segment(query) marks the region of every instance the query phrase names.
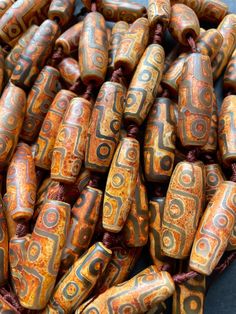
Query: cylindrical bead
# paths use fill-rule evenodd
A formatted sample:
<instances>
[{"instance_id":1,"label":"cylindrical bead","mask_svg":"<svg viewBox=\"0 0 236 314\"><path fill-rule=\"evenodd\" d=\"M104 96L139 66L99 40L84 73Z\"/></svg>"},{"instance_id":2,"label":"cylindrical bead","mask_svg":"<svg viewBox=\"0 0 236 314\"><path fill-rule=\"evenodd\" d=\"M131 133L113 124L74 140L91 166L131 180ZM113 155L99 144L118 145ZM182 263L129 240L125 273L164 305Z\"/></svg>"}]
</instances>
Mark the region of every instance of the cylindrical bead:
<instances>
[{"instance_id":1,"label":"cylindrical bead","mask_svg":"<svg viewBox=\"0 0 236 314\"><path fill-rule=\"evenodd\" d=\"M48 170L50 169L53 150L57 133L65 111L70 102L73 98L77 96L76 94L67 90L62 89L58 92L51 105L45 118L40 131L37 141L35 160L36 166Z\"/></svg>"},{"instance_id":2,"label":"cylindrical bead","mask_svg":"<svg viewBox=\"0 0 236 314\"><path fill-rule=\"evenodd\" d=\"M97 6L97 10L103 15L106 20L114 22L121 21L119 20L125 21L128 23L132 23L137 19L141 17L146 13L146 7L138 3L126 0L97 0L96 2Z\"/></svg>"},{"instance_id":3,"label":"cylindrical bead","mask_svg":"<svg viewBox=\"0 0 236 314\"><path fill-rule=\"evenodd\" d=\"M136 123L137 125L141 125L147 116L150 109L155 99L157 92L158 87L160 83L164 66L164 62L165 54L164 50L161 45L153 44L147 47L136 69L128 90L126 98L126 103L124 113L124 119Z\"/></svg>"},{"instance_id":4,"label":"cylindrical bead","mask_svg":"<svg viewBox=\"0 0 236 314\"><path fill-rule=\"evenodd\" d=\"M52 20L53 20L57 19L60 26L64 26L65 25L69 22L72 17L74 10L75 4L75 0L52 0L48 11L48 18Z\"/></svg>"},{"instance_id":5,"label":"cylindrical bead","mask_svg":"<svg viewBox=\"0 0 236 314\"><path fill-rule=\"evenodd\" d=\"M23 264L21 284L21 289L19 295L19 299L22 306L29 309L39 310L45 307L49 299L54 287L60 264L62 250L65 244L70 216L70 205L63 202L52 200L47 200L44 204L43 208L38 217L32 235L27 251L27 256Z\"/></svg>"},{"instance_id":6,"label":"cylindrical bead","mask_svg":"<svg viewBox=\"0 0 236 314\"><path fill-rule=\"evenodd\" d=\"M39 73L44 66L51 52L59 30L59 26L56 22L49 20L45 20L40 26L19 58L12 74L11 79L14 84L27 89L31 87Z\"/></svg>"},{"instance_id":7,"label":"cylindrical bead","mask_svg":"<svg viewBox=\"0 0 236 314\"><path fill-rule=\"evenodd\" d=\"M85 167L90 170L103 173L108 172L116 147L118 144L124 106L125 88L120 84L113 82L105 82L100 89L92 114L90 121L86 146L85 163Z\"/></svg>"},{"instance_id":8,"label":"cylindrical bead","mask_svg":"<svg viewBox=\"0 0 236 314\"><path fill-rule=\"evenodd\" d=\"M56 69L50 66L45 66L40 73L35 81L33 86L28 95L27 100L27 106L23 124L21 132L20 137L27 141L31 142L35 141L38 135L44 119L53 100L58 90L58 86L60 74Z\"/></svg>"},{"instance_id":9,"label":"cylindrical bead","mask_svg":"<svg viewBox=\"0 0 236 314\"><path fill-rule=\"evenodd\" d=\"M232 55L225 72L224 75L224 91L228 91L232 93L232 94L236 94L236 49L235 49Z\"/></svg>"},{"instance_id":10,"label":"cylindrical bead","mask_svg":"<svg viewBox=\"0 0 236 314\"><path fill-rule=\"evenodd\" d=\"M73 207L71 213L71 217L68 234L65 247L62 254L61 265L63 271L68 269L85 251L89 246L92 239L101 208L103 193L101 190L88 186L82 191L82 192Z\"/></svg>"},{"instance_id":11,"label":"cylindrical bead","mask_svg":"<svg viewBox=\"0 0 236 314\"><path fill-rule=\"evenodd\" d=\"M221 107L219 117L218 140L221 157L223 162L226 166L230 166L232 162L236 162L236 143L235 139L236 117L236 95L232 95L225 98Z\"/></svg>"},{"instance_id":12,"label":"cylindrical bead","mask_svg":"<svg viewBox=\"0 0 236 314\"><path fill-rule=\"evenodd\" d=\"M9 240L13 237L14 237L16 233L16 229L17 223L13 220L10 212L7 207L7 195L5 192L3 199L2 199L0 195L0 206L3 206L5 216L7 223L8 234Z\"/></svg>"},{"instance_id":13,"label":"cylindrical bead","mask_svg":"<svg viewBox=\"0 0 236 314\"><path fill-rule=\"evenodd\" d=\"M163 98L157 98L153 106L152 107L147 120L143 149L144 157L144 162L145 176L147 181L154 182L167 182L172 174L175 156L176 125L176 121L175 112L177 109L175 103L170 100L170 99L162 97Z\"/></svg>"},{"instance_id":14,"label":"cylindrical bead","mask_svg":"<svg viewBox=\"0 0 236 314\"><path fill-rule=\"evenodd\" d=\"M137 65L147 45L149 36L149 24L147 18L140 18L130 25L128 32L123 35L120 45L116 53L114 64L116 70L121 67L125 74L131 74Z\"/></svg>"},{"instance_id":15,"label":"cylindrical bead","mask_svg":"<svg viewBox=\"0 0 236 314\"><path fill-rule=\"evenodd\" d=\"M165 255L179 259L183 259L189 256L195 234L197 230L198 223L202 213L204 205L205 189L205 173L204 164L200 161L191 163L191 162L184 161L177 164L171 178L166 197L162 225L162 231L161 240L162 250Z\"/></svg>"},{"instance_id":16,"label":"cylindrical bead","mask_svg":"<svg viewBox=\"0 0 236 314\"><path fill-rule=\"evenodd\" d=\"M8 235L7 222L5 216L4 209L3 211L3 206L0 206L0 285L4 285L7 282L8 278ZM0 202L2 203L2 199Z\"/></svg>"},{"instance_id":17,"label":"cylindrical bead","mask_svg":"<svg viewBox=\"0 0 236 314\"><path fill-rule=\"evenodd\" d=\"M208 55L212 62L217 55L222 45L223 41L223 37L221 33L216 29L209 29L202 34L197 41L196 45L198 50L201 54Z\"/></svg>"},{"instance_id":18,"label":"cylindrical bead","mask_svg":"<svg viewBox=\"0 0 236 314\"><path fill-rule=\"evenodd\" d=\"M36 193L37 187L35 165L30 146L24 143L19 143L14 154L7 172L7 185L8 205L8 209L11 213L13 219L16 221L22 220L27 221L31 219L33 214L36 197Z\"/></svg>"},{"instance_id":19,"label":"cylindrical bead","mask_svg":"<svg viewBox=\"0 0 236 314\"><path fill-rule=\"evenodd\" d=\"M97 281L104 271L110 260L112 255L112 251L104 246L101 242L97 242L79 259L76 261L70 269L59 282L54 290L50 300L49 306L50 306L59 313L69 313L74 312L77 307L85 300L92 290L97 282Z\"/></svg>"},{"instance_id":20,"label":"cylindrical bead","mask_svg":"<svg viewBox=\"0 0 236 314\"><path fill-rule=\"evenodd\" d=\"M57 181L67 183L74 183L79 173L82 163L84 159L85 151L86 140L88 128L91 112L92 103L85 99L80 97L77 97L72 99L67 107L64 115L58 130L53 150L52 158L51 171L51 178Z\"/></svg>"},{"instance_id":21,"label":"cylindrical bead","mask_svg":"<svg viewBox=\"0 0 236 314\"><path fill-rule=\"evenodd\" d=\"M170 20L171 11L170 0L163 0L159 1L153 0L149 0L148 3L147 13L150 26L152 29L156 29L155 28L158 23L162 25L164 28L165 29L167 28Z\"/></svg>"},{"instance_id":22,"label":"cylindrical bead","mask_svg":"<svg viewBox=\"0 0 236 314\"><path fill-rule=\"evenodd\" d=\"M224 252L227 246L228 241L235 224L236 204L236 183L229 181L223 181L211 200L206 209L198 227L198 228L193 245L190 258L190 268L202 274L210 275L218 263Z\"/></svg>"},{"instance_id":23,"label":"cylindrical bead","mask_svg":"<svg viewBox=\"0 0 236 314\"><path fill-rule=\"evenodd\" d=\"M79 66L81 73L81 79L85 85L92 83L99 86L103 83L106 74L108 62L108 44L106 28L105 21L104 17L98 12L91 12L85 17L79 43Z\"/></svg>"},{"instance_id":24,"label":"cylindrical bead","mask_svg":"<svg viewBox=\"0 0 236 314\"><path fill-rule=\"evenodd\" d=\"M72 58L68 57L63 59L58 66L58 70L60 71L61 77L64 81L70 85L72 85L78 81L79 81L80 77L80 71L78 61Z\"/></svg>"},{"instance_id":25,"label":"cylindrical bead","mask_svg":"<svg viewBox=\"0 0 236 314\"><path fill-rule=\"evenodd\" d=\"M233 228L233 229L229 238L228 244L226 250L228 251L232 251L236 250L236 220Z\"/></svg>"},{"instance_id":26,"label":"cylindrical bead","mask_svg":"<svg viewBox=\"0 0 236 314\"><path fill-rule=\"evenodd\" d=\"M10 161L12 157L18 141L19 136L23 122L26 106L26 94L21 88L17 87L11 83L9 83L4 90L0 100L0 165L3 166L7 165Z\"/></svg>"},{"instance_id":27,"label":"cylindrical bead","mask_svg":"<svg viewBox=\"0 0 236 314\"><path fill-rule=\"evenodd\" d=\"M220 184L225 180L225 177L219 164L207 164L209 165L205 165L206 181L206 202L208 203L219 188Z\"/></svg>"},{"instance_id":28,"label":"cylindrical bead","mask_svg":"<svg viewBox=\"0 0 236 314\"><path fill-rule=\"evenodd\" d=\"M1 46L0 48L0 94L2 91L3 86L4 82L4 78L5 66L5 61L3 52Z\"/></svg>"},{"instance_id":29,"label":"cylindrical bead","mask_svg":"<svg viewBox=\"0 0 236 314\"><path fill-rule=\"evenodd\" d=\"M103 227L105 230L117 233L122 229L129 213L134 196L135 188L139 168L140 148L139 143L135 138L124 137L120 142L114 155L108 176L104 198L103 209Z\"/></svg>"},{"instance_id":30,"label":"cylindrical bead","mask_svg":"<svg viewBox=\"0 0 236 314\"><path fill-rule=\"evenodd\" d=\"M2 17L5 13L11 6L15 1L13 0L1 0L0 7L0 17Z\"/></svg>"},{"instance_id":31,"label":"cylindrical bead","mask_svg":"<svg viewBox=\"0 0 236 314\"><path fill-rule=\"evenodd\" d=\"M207 142L209 136L213 106L213 84L211 66L210 60L208 56L205 56L199 53L192 53L186 60L181 77L179 88L179 103L178 130L178 134L183 146L204 146Z\"/></svg>"}]
</instances>

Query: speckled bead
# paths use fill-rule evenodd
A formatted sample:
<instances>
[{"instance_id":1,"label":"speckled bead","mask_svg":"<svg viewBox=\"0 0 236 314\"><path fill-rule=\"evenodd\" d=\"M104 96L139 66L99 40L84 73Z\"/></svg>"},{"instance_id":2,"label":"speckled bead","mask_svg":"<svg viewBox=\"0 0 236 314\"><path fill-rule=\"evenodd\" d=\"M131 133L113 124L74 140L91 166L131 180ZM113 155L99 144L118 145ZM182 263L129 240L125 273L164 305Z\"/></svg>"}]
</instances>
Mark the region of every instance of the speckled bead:
<instances>
[{"instance_id":1,"label":"speckled bead","mask_svg":"<svg viewBox=\"0 0 236 314\"><path fill-rule=\"evenodd\" d=\"M7 172L7 185L8 205L8 209L11 213L12 217L15 221L21 221L19 220L27 221L31 219L33 214L34 207L36 199L36 193L37 187L35 166L30 146L25 143L19 143L14 154Z\"/></svg>"},{"instance_id":2,"label":"speckled bead","mask_svg":"<svg viewBox=\"0 0 236 314\"><path fill-rule=\"evenodd\" d=\"M100 89L92 114L90 121L86 146L85 161L85 167L92 171L103 173L108 172L116 147L118 143L124 107L125 88L121 84L113 82L105 82Z\"/></svg>"},{"instance_id":3,"label":"speckled bead","mask_svg":"<svg viewBox=\"0 0 236 314\"><path fill-rule=\"evenodd\" d=\"M92 83L98 86L102 84L105 78L108 62L108 44L106 28L105 21L104 17L98 12L91 12L85 17L79 43L79 66L81 73L81 79L85 85Z\"/></svg>"},{"instance_id":4,"label":"speckled bead","mask_svg":"<svg viewBox=\"0 0 236 314\"><path fill-rule=\"evenodd\" d=\"M138 3L126 0L98 0L96 1L97 9L104 17L107 21L117 22L118 21L123 20L121 21L126 21L128 23L132 23L139 18L143 16L146 12L146 7Z\"/></svg>"},{"instance_id":5,"label":"speckled bead","mask_svg":"<svg viewBox=\"0 0 236 314\"><path fill-rule=\"evenodd\" d=\"M13 237L14 237L16 233L16 229L17 223L13 220L10 212L7 207L7 194L5 193L2 200L2 198L0 195L0 206L2 206L4 211L4 213L7 223L7 227L9 240Z\"/></svg>"},{"instance_id":6,"label":"speckled bead","mask_svg":"<svg viewBox=\"0 0 236 314\"><path fill-rule=\"evenodd\" d=\"M21 132L20 137L26 141L31 142L35 141L40 131L43 121L54 98L59 88L58 88L60 73L54 68L50 66L45 66L40 73L35 81L33 86L28 95L27 100L27 106L23 124Z\"/></svg>"},{"instance_id":7,"label":"speckled bead","mask_svg":"<svg viewBox=\"0 0 236 314\"><path fill-rule=\"evenodd\" d=\"M225 72L224 75L224 80L223 84L224 88L224 91L228 91L232 93L232 94L236 94L236 56L236 49L235 49L232 55Z\"/></svg>"},{"instance_id":8,"label":"speckled bead","mask_svg":"<svg viewBox=\"0 0 236 314\"><path fill-rule=\"evenodd\" d=\"M1 97L0 102L0 165L3 166L7 165L10 161L12 157L17 144L24 117L26 106L26 94L22 89L17 87L11 83L9 83L4 90Z\"/></svg>"},{"instance_id":9,"label":"speckled bead","mask_svg":"<svg viewBox=\"0 0 236 314\"><path fill-rule=\"evenodd\" d=\"M47 200L44 204L43 208L39 215L34 228L31 239L28 246L27 252L27 256L23 264L22 277L20 287L19 299L22 306L29 309L40 310L45 307L50 297L54 287L59 268L62 251L66 239L70 214L70 205L61 201Z\"/></svg>"},{"instance_id":10,"label":"speckled bead","mask_svg":"<svg viewBox=\"0 0 236 314\"><path fill-rule=\"evenodd\" d=\"M55 41L59 31L59 27L57 23L53 21L45 20L40 26L36 32L23 52L18 60L11 77L11 81L16 85L26 89L30 88L34 82L39 73L44 66L52 50Z\"/></svg>"},{"instance_id":11,"label":"speckled bead","mask_svg":"<svg viewBox=\"0 0 236 314\"><path fill-rule=\"evenodd\" d=\"M156 25L159 23L166 29L168 26L170 19L171 11L170 0L162 0L157 2L156 0L149 0L148 3L147 13L150 26L153 29L155 29Z\"/></svg>"},{"instance_id":12,"label":"speckled bead","mask_svg":"<svg viewBox=\"0 0 236 314\"><path fill-rule=\"evenodd\" d=\"M225 177L219 164L207 164L209 165L205 165L206 181L206 202L208 203L219 188L220 184L225 180Z\"/></svg>"},{"instance_id":13,"label":"speckled bead","mask_svg":"<svg viewBox=\"0 0 236 314\"><path fill-rule=\"evenodd\" d=\"M158 87L160 83L164 66L164 62L165 54L164 50L161 45L156 44L152 44L147 47L136 69L133 77L129 86L126 98L126 103L124 113L124 119L133 122L138 125L141 125L145 119L155 99L157 92Z\"/></svg>"},{"instance_id":14,"label":"speckled bead","mask_svg":"<svg viewBox=\"0 0 236 314\"><path fill-rule=\"evenodd\" d=\"M72 99L77 96L76 94L67 90L62 89L58 92L51 105L45 118L40 131L37 141L35 160L36 166L44 169L49 170L51 166L52 153L59 127L66 109Z\"/></svg>"},{"instance_id":15,"label":"speckled bead","mask_svg":"<svg viewBox=\"0 0 236 314\"><path fill-rule=\"evenodd\" d=\"M186 161L177 164L171 178L166 197L166 198L162 223L161 242L162 250L165 255L178 259L183 259L188 257L190 253L195 234L197 230L198 223L204 207L205 187L205 173L204 164L200 161L191 163Z\"/></svg>"},{"instance_id":16,"label":"speckled bead","mask_svg":"<svg viewBox=\"0 0 236 314\"><path fill-rule=\"evenodd\" d=\"M217 29L220 32L223 37L223 42L220 50L216 57L213 61L212 65L213 75L214 80L215 80L220 77L225 67L228 63L233 52L236 44L236 14L230 14L226 16L225 17L220 24Z\"/></svg>"},{"instance_id":17,"label":"speckled bead","mask_svg":"<svg viewBox=\"0 0 236 314\"><path fill-rule=\"evenodd\" d=\"M80 71L78 61L70 57L66 58L65 58L59 63L58 68L59 72L60 70L61 77L64 81L70 85L72 85L78 81L79 81L80 77Z\"/></svg>"},{"instance_id":18,"label":"speckled bead","mask_svg":"<svg viewBox=\"0 0 236 314\"><path fill-rule=\"evenodd\" d=\"M52 0L48 11L48 18L52 20L53 20L57 19L60 26L64 26L69 22L72 17L74 11L75 5L75 0Z\"/></svg>"},{"instance_id":19,"label":"speckled bead","mask_svg":"<svg viewBox=\"0 0 236 314\"><path fill-rule=\"evenodd\" d=\"M230 95L232 96L227 96L224 100L220 110L219 119L218 137L218 141L221 157L223 162L226 166L230 166L232 162L235 162L236 158L235 126L236 124L236 96L234 95Z\"/></svg>"},{"instance_id":20,"label":"speckled bead","mask_svg":"<svg viewBox=\"0 0 236 314\"><path fill-rule=\"evenodd\" d=\"M1 260L0 269L0 285L4 285L8 280L8 235L7 222L5 216L5 214L3 208L3 204L1 204L0 205L0 256ZM2 203L2 200L0 200L1 203Z\"/></svg>"},{"instance_id":21,"label":"speckled bead","mask_svg":"<svg viewBox=\"0 0 236 314\"><path fill-rule=\"evenodd\" d=\"M149 24L147 18L140 18L130 25L128 32L123 35L120 45L116 53L114 64L115 69L122 68L124 74L131 74L137 65L147 45L149 36Z\"/></svg>"},{"instance_id":22,"label":"speckled bead","mask_svg":"<svg viewBox=\"0 0 236 314\"><path fill-rule=\"evenodd\" d=\"M124 225L131 207L134 196L135 188L139 167L140 149L139 143L135 138L125 137L120 141L113 158L106 185L103 207L103 228L107 231L118 233L120 232Z\"/></svg>"},{"instance_id":23,"label":"speckled bead","mask_svg":"<svg viewBox=\"0 0 236 314\"><path fill-rule=\"evenodd\" d=\"M1 0L0 13L0 17L2 17L5 13L15 1L13 0Z\"/></svg>"},{"instance_id":24,"label":"speckled bead","mask_svg":"<svg viewBox=\"0 0 236 314\"><path fill-rule=\"evenodd\" d=\"M236 194L236 183L229 181L223 181L208 205L200 222L193 245L189 262L190 268L202 274L210 275L218 263L224 252L227 246L228 241L235 224L236 200L235 196Z\"/></svg>"},{"instance_id":25,"label":"speckled bead","mask_svg":"<svg viewBox=\"0 0 236 314\"><path fill-rule=\"evenodd\" d=\"M74 183L79 173L82 163L84 159L86 140L88 128L91 112L92 107L91 102L81 97L77 97L72 99L67 107L64 115L58 130L53 150L52 158L51 171L51 178L57 181L67 183Z\"/></svg>"},{"instance_id":26,"label":"speckled bead","mask_svg":"<svg viewBox=\"0 0 236 314\"><path fill-rule=\"evenodd\" d=\"M63 313L69 313L74 312L77 307L86 299L94 287L97 281L104 271L110 260L112 255L112 251L106 248L101 242L97 242L79 259L76 261L70 269L58 283L54 290L48 305L58 312ZM47 311L43 313L47 313Z\"/></svg>"},{"instance_id":27,"label":"speckled bead","mask_svg":"<svg viewBox=\"0 0 236 314\"><path fill-rule=\"evenodd\" d=\"M178 133L181 143L184 147L189 146L204 146L208 140L210 130L213 105L213 86L211 66L210 60L208 56L205 56L199 53L192 53L186 60L181 77L179 88L179 96L178 103L179 107L178 125L177 123Z\"/></svg>"},{"instance_id":28,"label":"speckled bead","mask_svg":"<svg viewBox=\"0 0 236 314\"><path fill-rule=\"evenodd\" d=\"M202 34L197 41L196 45L199 52L204 55L208 55L212 62L217 55L222 45L223 41L223 37L221 33L216 29L209 29Z\"/></svg>"},{"instance_id":29,"label":"speckled bead","mask_svg":"<svg viewBox=\"0 0 236 314\"><path fill-rule=\"evenodd\" d=\"M153 182L167 182L172 174L175 155L176 125L176 119L175 112L177 111L176 104L167 98L161 97L162 98L157 98L155 102L150 111L147 121L145 133L143 149L144 157L144 164L145 176L148 181Z\"/></svg>"},{"instance_id":30,"label":"speckled bead","mask_svg":"<svg viewBox=\"0 0 236 314\"><path fill-rule=\"evenodd\" d=\"M89 247L90 243L92 239L101 208L103 193L101 190L88 186L82 191L73 207L71 213L71 217L68 234L65 246L63 250L61 262L61 267L63 271L67 270Z\"/></svg>"}]
</instances>

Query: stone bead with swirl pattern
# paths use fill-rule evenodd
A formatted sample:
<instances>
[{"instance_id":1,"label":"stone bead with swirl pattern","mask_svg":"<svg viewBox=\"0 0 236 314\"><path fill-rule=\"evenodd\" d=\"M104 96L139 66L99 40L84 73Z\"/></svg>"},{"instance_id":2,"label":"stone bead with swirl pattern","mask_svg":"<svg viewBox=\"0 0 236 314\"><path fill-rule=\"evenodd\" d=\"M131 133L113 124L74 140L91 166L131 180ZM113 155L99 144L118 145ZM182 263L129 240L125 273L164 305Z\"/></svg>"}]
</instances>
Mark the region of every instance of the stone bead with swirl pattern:
<instances>
[{"instance_id":1,"label":"stone bead with swirl pattern","mask_svg":"<svg viewBox=\"0 0 236 314\"><path fill-rule=\"evenodd\" d=\"M52 20L58 19L60 26L65 26L72 18L73 13L75 8L75 0L52 0L48 11L48 18Z\"/></svg>"},{"instance_id":2,"label":"stone bead with swirl pattern","mask_svg":"<svg viewBox=\"0 0 236 314\"><path fill-rule=\"evenodd\" d=\"M78 61L72 58L68 57L69 58L65 58L59 63L58 68L59 72L60 70L61 78L70 86L74 84L80 80L80 71Z\"/></svg>"},{"instance_id":3,"label":"stone bead with swirl pattern","mask_svg":"<svg viewBox=\"0 0 236 314\"><path fill-rule=\"evenodd\" d=\"M0 207L0 285L4 285L8 280L8 237L9 239L8 235L7 222L5 216L2 203ZM0 200L1 204L2 202L2 200Z\"/></svg>"},{"instance_id":4,"label":"stone bead with swirl pattern","mask_svg":"<svg viewBox=\"0 0 236 314\"><path fill-rule=\"evenodd\" d=\"M0 10L0 17L2 17L5 13L15 1L13 0L3 0L1 1Z\"/></svg>"},{"instance_id":5,"label":"stone bead with swirl pattern","mask_svg":"<svg viewBox=\"0 0 236 314\"><path fill-rule=\"evenodd\" d=\"M233 53L227 66L226 70L224 74L224 83L223 81L224 90L227 91L231 92L232 94L236 94L236 48Z\"/></svg>"},{"instance_id":6,"label":"stone bead with swirl pattern","mask_svg":"<svg viewBox=\"0 0 236 314\"><path fill-rule=\"evenodd\" d=\"M147 13L150 26L150 28L155 29L156 25L159 23L166 29L168 26L170 19L171 11L170 0L158 0L160 1L153 0L149 0L148 3Z\"/></svg>"},{"instance_id":7,"label":"stone bead with swirl pattern","mask_svg":"<svg viewBox=\"0 0 236 314\"><path fill-rule=\"evenodd\" d=\"M205 165L206 181L206 202L208 203L212 198L219 188L219 187L221 184L225 179L225 177L221 168L220 165L215 163L216 164L211 164Z\"/></svg>"}]
</instances>

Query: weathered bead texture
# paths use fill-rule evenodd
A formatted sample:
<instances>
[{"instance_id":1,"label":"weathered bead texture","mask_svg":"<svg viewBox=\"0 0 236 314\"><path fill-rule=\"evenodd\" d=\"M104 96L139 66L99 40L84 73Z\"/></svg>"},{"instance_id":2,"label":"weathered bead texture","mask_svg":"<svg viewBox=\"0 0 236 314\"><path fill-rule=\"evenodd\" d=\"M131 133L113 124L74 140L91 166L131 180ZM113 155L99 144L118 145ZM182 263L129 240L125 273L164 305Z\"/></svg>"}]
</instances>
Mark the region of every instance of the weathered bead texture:
<instances>
[{"instance_id":1,"label":"weathered bead texture","mask_svg":"<svg viewBox=\"0 0 236 314\"><path fill-rule=\"evenodd\" d=\"M231 57L230 62L229 62L226 70L224 76L224 87L225 91L228 91L234 94L236 94L236 49L235 49Z\"/></svg>"},{"instance_id":2,"label":"weathered bead texture","mask_svg":"<svg viewBox=\"0 0 236 314\"><path fill-rule=\"evenodd\" d=\"M8 237L7 222L5 216L4 209L3 211L3 206L0 206L0 284L3 285L7 282L8 278Z\"/></svg>"},{"instance_id":3,"label":"weathered bead texture","mask_svg":"<svg viewBox=\"0 0 236 314\"><path fill-rule=\"evenodd\" d=\"M48 11L48 17L52 20L56 19L55 18L59 19L59 24L62 26L66 25L72 17L72 16L74 9L75 4L75 0L52 0Z\"/></svg>"},{"instance_id":4,"label":"weathered bead texture","mask_svg":"<svg viewBox=\"0 0 236 314\"><path fill-rule=\"evenodd\" d=\"M80 77L80 73L78 61L72 58L64 58L60 63L58 66L58 70L60 71L61 77L64 81L70 85L72 85L79 81Z\"/></svg>"},{"instance_id":5,"label":"weathered bead texture","mask_svg":"<svg viewBox=\"0 0 236 314\"><path fill-rule=\"evenodd\" d=\"M219 187L221 184L225 179L225 177L223 173L219 164L208 164L210 165L205 165L206 179L206 202L208 203L212 198L219 188Z\"/></svg>"},{"instance_id":6,"label":"weathered bead texture","mask_svg":"<svg viewBox=\"0 0 236 314\"><path fill-rule=\"evenodd\" d=\"M149 0L148 2L148 6L147 11L149 23L151 28L153 29L156 27L157 23L161 23L159 24L163 25L164 29L167 28L167 27L169 23L171 11L170 0L162 0L157 2L156 0Z\"/></svg>"}]
</instances>

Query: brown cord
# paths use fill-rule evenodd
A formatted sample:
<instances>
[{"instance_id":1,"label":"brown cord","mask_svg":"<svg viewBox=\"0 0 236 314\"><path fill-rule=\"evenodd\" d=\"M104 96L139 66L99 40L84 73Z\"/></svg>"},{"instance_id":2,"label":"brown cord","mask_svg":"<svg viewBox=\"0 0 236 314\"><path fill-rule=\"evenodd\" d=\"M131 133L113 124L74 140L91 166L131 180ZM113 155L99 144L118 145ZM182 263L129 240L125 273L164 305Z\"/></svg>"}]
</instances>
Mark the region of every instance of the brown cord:
<instances>
[{"instance_id":1,"label":"brown cord","mask_svg":"<svg viewBox=\"0 0 236 314\"><path fill-rule=\"evenodd\" d=\"M162 42L164 33L164 30L162 25L163 24L157 23L155 31L154 30L153 44L160 44L161 46Z\"/></svg>"},{"instance_id":2,"label":"brown cord","mask_svg":"<svg viewBox=\"0 0 236 314\"><path fill-rule=\"evenodd\" d=\"M168 90L166 89L164 89L162 94L161 97L169 98L170 95Z\"/></svg>"},{"instance_id":3,"label":"brown cord","mask_svg":"<svg viewBox=\"0 0 236 314\"><path fill-rule=\"evenodd\" d=\"M18 298L17 297L14 293L8 291L4 288L0 288L0 293L5 301L9 303L12 306L16 312L17 313L24 313L25 311L24 309L19 302Z\"/></svg>"},{"instance_id":4,"label":"brown cord","mask_svg":"<svg viewBox=\"0 0 236 314\"><path fill-rule=\"evenodd\" d=\"M186 156L186 160L189 162L193 162L192 163L197 161L198 160L199 150L198 148L194 148L191 150L189 150Z\"/></svg>"},{"instance_id":5,"label":"brown cord","mask_svg":"<svg viewBox=\"0 0 236 314\"><path fill-rule=\"evenodd\" d=\"M191 47L192 52L194 53L198 52L196 44L193 38L191 37L193 36L189 36L187 39L188 42L190 47Z\"/></svg>"},{"instance_id":6,"label":"brown cord","mask_svg":"<svg viewBox=\"0 0 236 314\"><path fill-rule=\"evenodd\" d=\"M137 138L139 131L139 130L138 126L134 124L131 124L127 126L127 137L136 138Z\"/></svg>"},{"instance_id":7,"label":"brown cord","mask_svg":"<svg viewBox=\"0 0 236 314\"><path fill-rule=\"evenodd\" d=\"M230 179L232 181L236 183L236 163L233 163L232 165L231 163L232 175Z\"/></svg>"},{"instance_id":8,"label":"brown cord","mask_svg":"<svg viewBox=\"0 0 236 314\"><path fill-rule=\"evenodd\" d=\"M27 235L29 231L29 226L28 222L19 222L16 227L16 236L19 237L23 237Z\"/></svg>"},{"instance_id":9,"label":"brown cord","mask_svg":"<svg viewBox=\"0 0 236 314\"><path fill-rule=\"evenodd\" d=\"M92 2L91 5L91 12L96 12L97 11L96 0Z\"/></svg>"},{"instance_id":10,"label":"brown cord","mask_svg":"<svg viewBox=\"0 0 236 314\"><path fill-rule=\"evenodd\" d=\"M155 197L159 197L157 198L161 197L164 197L164 193L162 185L155 185L153 195Z\"/></svg>"},{"instance_id":11,"label":"brown cord","mask_svg":"<svg viewBox=\"0 0 236 314\"><path fill-rule=\"evenodd\" d=\"M198 276L200 274L194 271L189 271L191 272L185 273L177 274L172 277L175 283L180 284L182 284L189 280L194 278Z\"/></svg>"},{"instance_id":12,"label":"brown cord","mask_svg":"<svg viewBox=\"0 0 236 314\"><path fill-rule=\"evenodd\" d=\"M170 264L165 264L160 267L160 271L165 271L170 272L171 268L172 268Z\"/></svg>"},{"instance_id":13,"label":"brown cord","mask_svg":"<svg viewBox=\"0 0 236 314\"><path fill-rule=\"evenodd\" d=\"M113 71L112 76L110 80L112 82L118 83L122 84L123 80L123 76L124 76L122 68L121 67L119 68L118 69Z\"/></svg>"},{"instance_id":14,"label":"brown cord","mask_svg":"<svg viewBox=\"0 0 236 314\"><path fill-rule=\"evenodd\" d=\"M59 184L53 187L50 187L48 193L48 199L51 200L55 200L64 202L65 196L65 189L63 184L61 183L59 183Z\"/></svg>"},{"instance_id":15,"label":"brown cord","mask_svg":"<svg viewBox=\"0 0 236 314\"><path fill-rule=\"evenodd\" d=\"M81 85L81 81L79 78L69 89L70 91L75 93L78 94L79 94L81 87L82 83Z\"/></svg>"},{"instance_id":16,"label":"brown cord","mask_svg":"<svg viewBox=\"0 0 236 314\"><path fill-rule=\"evenodd\" d=\"M203 157L206 165L207 164L208 165L216 163L215 162L215 161L214 157L210 154L207 153L203 155Z\"/></svg>"},{"instance_id":17,"label":"brown cord","mask_svg":"<svg viewBox=\"0 0 236 314\"><path fill-rule=\"evenodd\" d=\"M60 62L62 61L65 56L63 48L60 45L54 52L51 59L51 66L53 67L57 67Z\"/></svg>"},{"instance_id":18,"label":"brown cord","mask_svg":"<svg viewBox=\"0 0 236 314\"><path fill-rule=\"evenodd\" d=\"M2 48L3 55L6 56L10 53L11 49L11 47L10 46L6 44L6 46L5 44Z\"/></svg>"},{"instance_id":19,"label":"brown cord","mask_svg":"<svg viewBox=\"0 0 236 314\"><path fill-rule=\"evenodd\" d=\"M84 94L83 93L82 98L86 99L86 100L90 101L92 97L92 94L94 86L92 83L88 85L86 90Z\"/></svg>"},{"instance_id":20,"label":"brown cord","mask_svg":"<svg viewBox=\"0 0 236 314\"><path fill-rule=\"evenodd\" d=\"M100 176L93 173L91 174L91 178L88 184L88 186L95 188L99 188L100 184Z\"/></svg>"},{"instance_id":21,"label":"brown cord","mask_svg":"<svg viewBox=\"0 0 236 314\"><path fill-rule=\"evenodd\" d=\"M103 236L102 243L103 241L104 246L108 247L107 248L112 250L117 249L124 249L125 247L122 240L122 235L121 233L117 233L105 232Z\"/></svg>"}]
</instances>

